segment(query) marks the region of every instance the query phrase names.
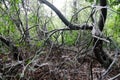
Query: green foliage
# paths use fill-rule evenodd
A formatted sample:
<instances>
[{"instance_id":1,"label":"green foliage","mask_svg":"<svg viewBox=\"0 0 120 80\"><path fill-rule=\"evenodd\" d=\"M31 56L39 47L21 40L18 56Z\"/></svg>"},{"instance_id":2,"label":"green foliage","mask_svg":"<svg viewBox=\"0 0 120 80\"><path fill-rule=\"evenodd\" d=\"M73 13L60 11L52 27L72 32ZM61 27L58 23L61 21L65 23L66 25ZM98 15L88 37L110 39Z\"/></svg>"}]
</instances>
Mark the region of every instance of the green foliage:
<instances>
[{"instance_id":1,"label":"green foliage","mask_svg":"<svg viewBox=\"0 0 120 80\"><path fill-rule=\"evenodd\" d=\"M78 36L78 31L67 31L69 32L64 32L64 40L67 45L71 45L75 44L75 42Z\"/></svg>"},{"instance_id":2,"label":"green foliage","mask_svg":"<svg viewBox=\"0 0 120 80\"><path fill-rule=\"evenodd\" d=\"M95 1L93 0L84 0L91 3ZM97 5L99 2L99 0L96 0Z\"/></svg>"},{"instance_id":3,"label":"green foliage","mask_svg":"<svg viewBox=\"0 0 120 80\"><path fill-rule=\"evenodd\" d=\"M95 0L84 0L86 1L93 2Z\"/></svg>"},{"instance_id":4,"label":"green foliage","mask_svg":"<svg viewBox=\"0 0 120 80\"><path fill-rule=\"evenodd\" d=\"M119 5L120 4L120 0L109 0L107 1L111 4L109 5L112 6Z\"/></svg>"},{"instance_id":5,"label":"green foliage","mask_svg":"<svg viewBox=\"0 0 120 80\"><path fill-rule=\"evenodd\" d=\"M6 36L4 37L9 37L15 42L17 46L21 45L25 45L24 40L23 43L19 44L19 40L24 37L21 35L15 23L19 18L19 16L23 23L23 27L25 28L25 12L24 14L21 8L24 8L19 6L20 5L22 6L21 0L9 0L9 9L6 8L2 2L1 0L0 5L0 27L0 34ZM37 8L35 8L28 6L29 7L33 10L29 11L28 12L28 24L29 28L30 36L32 39L39 40L37 35L38 26L40 30L45 27L47 28L48 32L55 29L64 28L65 26L62 22L54 13L50 14L48 13L51 13L46 11L50 11L44 8L46 7L39 5L41 6L33 6ZM106 27L107 32L110 36L112 35L116 41L120 42L119 40L120 28L120 14L115 13L111 15L113 18L110 17L107 23L107 29ZM58 40L57 39L58 44L60 42L61 44L62 40L62 36L64 37L64 43L65 43L69 45L73 45L78 36L79 31L64 31L62 35L61 33L62 32L58 32L53 35L52 35L51 39L52 41L56 41L56 36ZM89 15L90 11L90 9L88 8L86 9L81 11L78 16L78 24L80 24L84 23L87 19ZM110 2L110 7L112 7L115 11L120 12L120 0L108 0L109 4ZM33 44L36 44L38 46L42 45L44 39L37 42L33 40L31 40L32 45ZM93 0L84 0L91 3L92 3L95 1ZM71 18L71 14L68 15L68 17ZM99 0L96 0L97 4ZM40 37L44 36L45 35L41 35ZM113 20L114 17L114 22ZM31 5L33 5L32 3ZM86 5L88 5L87 3ZM13 19L15 20L12 20Z\"/></svg>"},{"instance_id":6,"label":"green foliage","mask_svg":"<svg viewBox=\"0 0 120 80\"><path fill-rule=\"evenodd\" d=\"M120 15L115 13L113 13L112 16L109 17L108 15L107 23L107 27L105 27L106 31L107 31L107 35L113 38L115 42L116 41L120 47ZM111 17L112 17L112 18L111 19Z\"/></svg>"},{"instance_id":7,"label":"green foliage","mask_svg":"<svg viewBox=\"0 0 120 80\"><path fill-rule=\"evenodd\" d=\"M109 0L109 2L111 5L110 6L111 6L111 8L113 8L115 12L114 13L112 13L112 18L110 17L109 21L108 21L108 26L109 26L109 28L107 28L107 30L109 35L112 35L113 38L117 43L120 44L120 1L119 0ZM119 46L120 46L120 45Z\"/></svg>"}]
</instances>

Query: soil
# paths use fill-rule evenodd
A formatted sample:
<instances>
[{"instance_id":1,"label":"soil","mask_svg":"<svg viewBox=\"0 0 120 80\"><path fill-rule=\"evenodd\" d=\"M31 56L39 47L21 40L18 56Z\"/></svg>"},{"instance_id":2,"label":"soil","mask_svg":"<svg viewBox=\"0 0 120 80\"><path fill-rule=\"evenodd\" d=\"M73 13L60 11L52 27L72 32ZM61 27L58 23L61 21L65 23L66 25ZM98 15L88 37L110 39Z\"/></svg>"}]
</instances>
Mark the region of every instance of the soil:
<instances>
[{"instance_id":1,"label":"soil","mask_svg":"<svg viewBox=\"0 0 120 80\"><path fill-rule=\"evenodd\" d=\"M78 50L73 47L69 48L62 47L58 48L59 47L56 47L52 48L45 48L38 54L30 53L35 55L32 55L22 61L15 61L11 59L8 55L5 55L1 54L0 57L0 78L3 80L98 80L105 71L105 70L97 61L94 57L95 56L87 55L89 52L85 53L87 54L82 54L76 51ZM110 77L111 79L112 74L109 74L105 76L103 80L108 80Z\"/></svg>"}]
</instances>

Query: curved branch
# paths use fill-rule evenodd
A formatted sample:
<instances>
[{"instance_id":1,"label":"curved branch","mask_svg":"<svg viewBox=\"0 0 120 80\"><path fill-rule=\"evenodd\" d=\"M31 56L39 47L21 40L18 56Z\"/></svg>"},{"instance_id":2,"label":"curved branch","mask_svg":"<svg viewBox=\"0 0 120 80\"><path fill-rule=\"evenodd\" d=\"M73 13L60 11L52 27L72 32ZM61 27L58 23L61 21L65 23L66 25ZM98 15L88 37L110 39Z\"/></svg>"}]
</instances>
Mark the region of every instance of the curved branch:
<instances>
[{"instance_id":1,"label":"curved branch","mask_svg":"<svg viewBox=\"0 0 120 80\"><path fill-rule=\"evenodd\" d=\"M92 26L87 24L85 24L81 25L81 26L70 23L65 17L56 7L46 0L38 0L41 2L45 4L49 7L54 11L55 11L55 12L65 25L67 26L72 30L81 30L79 29L86 30L92 30Z\"/></svg>"}]
</instances>

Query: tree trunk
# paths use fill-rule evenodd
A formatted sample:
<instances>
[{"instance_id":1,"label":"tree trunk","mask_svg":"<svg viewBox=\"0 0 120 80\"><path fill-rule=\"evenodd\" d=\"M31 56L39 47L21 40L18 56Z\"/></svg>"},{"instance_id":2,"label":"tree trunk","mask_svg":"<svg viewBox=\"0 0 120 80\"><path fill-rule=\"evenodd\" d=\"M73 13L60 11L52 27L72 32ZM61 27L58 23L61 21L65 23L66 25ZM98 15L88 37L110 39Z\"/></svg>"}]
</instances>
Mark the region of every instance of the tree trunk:
<instances>
[{"instance_id":1,"label":"tree trunk","mask_svg":"<svg viewBox=\"0 0 120 80\"><path fill-rule=\"evenodd\" d=\"M112 60L104 51L102 45L103 47L103 41L96 38L94 38L94 42L93 43L94 47L94 51L93 49L95 55L97 59L101 64L103 67L107 69L112 62ZM102 7L101 12L98 24L99 29L102 33L102 29L103 30L106 19L107 13L107 8L103 8ZM105 0L100 0L100 6L103 7L107 5L107 1Z\"/></svg>"}]
</instances>

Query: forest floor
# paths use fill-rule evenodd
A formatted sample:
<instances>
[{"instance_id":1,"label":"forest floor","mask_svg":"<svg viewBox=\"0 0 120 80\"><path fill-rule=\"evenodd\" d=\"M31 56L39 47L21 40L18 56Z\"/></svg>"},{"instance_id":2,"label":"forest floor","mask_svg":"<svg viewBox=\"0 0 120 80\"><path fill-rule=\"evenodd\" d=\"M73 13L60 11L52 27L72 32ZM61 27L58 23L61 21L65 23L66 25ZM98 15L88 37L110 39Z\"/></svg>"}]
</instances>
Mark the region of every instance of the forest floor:
<instances>
[{"instance_id":1,"label":"forest floor","mask_svg":"<svg viewBox=\"0 0 120 80\"><path fill-rule=\"evenodd\" d=\"M10 58L9 55L5 55L1 54L0 57L0 80L98 80L100 77L105 71L105 70L97 61L94 57L88 54L87 53L82 55L79 52L78 54L77 50L73 48L75 47L67 48L63 47L57 48L58 47L55 47L51 48L46 48L42 50L39 54L40 55L30 55L29 58L25 58L25 60L21 61L15 61ZM108 80L111 76L112 75L108 75L102 80ZM32 54L34 54L33 52Z\"/></svg>"}]
</instances>

